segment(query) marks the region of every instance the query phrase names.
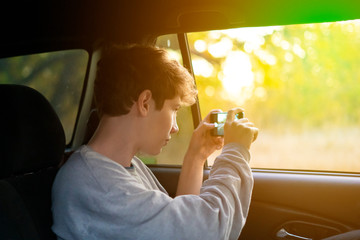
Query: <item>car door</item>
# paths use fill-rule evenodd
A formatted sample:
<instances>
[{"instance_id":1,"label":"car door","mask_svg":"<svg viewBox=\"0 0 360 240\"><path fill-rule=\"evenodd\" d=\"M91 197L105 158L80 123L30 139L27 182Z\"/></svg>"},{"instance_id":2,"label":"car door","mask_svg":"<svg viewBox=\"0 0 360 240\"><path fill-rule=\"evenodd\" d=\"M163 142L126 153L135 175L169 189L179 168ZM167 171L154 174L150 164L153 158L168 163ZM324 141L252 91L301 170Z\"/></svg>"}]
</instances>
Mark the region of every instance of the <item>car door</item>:
<instances>
[{"instance_id":1,"label":"car door","mask_svg":"<svg viewBox=\"0 0 360 240\"><path fill-rule=\"evenodd\" d=\"M357 140L359 133L357 111L353 104L359 100L349 88L359 90L357 70L356 50L350 46L355 36L354 30L358 25L359 21L350 21L261 28L206 32L172 35L173 40L177 38L183 63L194 73L199 92L199 103L192 107L193 125L197 125L202 111L203 115L211 108L235 106L242 103L247 116L260 126L260 133L257 142L253 144L252 168L255 181L249 215L240 239L320 239L360 228L360 156L357 149ZM150 165L152 170L171 195L175 195L181 160L176 165ZM215 156L211 156L203 171L206 179ZM225 90L228 83L227 96L221 96L221 90ZM344 41L342 46L337 47L330 45ZM258 39L246 31L258 34ZM163 41L168 36L161 36L158 41ZM230 79L236 74L241 75L236 79ZM249 40L242 40L249 34ZM335 105L345 106L346 110ZM232 58L234 63L227 64ZM332 65L330 70L326 64ZM309 76L319 78L314 80ZM176 153L173 147L172 154ZM226 45L231 43L231 48Z\"/></svg>"}]
</instances>

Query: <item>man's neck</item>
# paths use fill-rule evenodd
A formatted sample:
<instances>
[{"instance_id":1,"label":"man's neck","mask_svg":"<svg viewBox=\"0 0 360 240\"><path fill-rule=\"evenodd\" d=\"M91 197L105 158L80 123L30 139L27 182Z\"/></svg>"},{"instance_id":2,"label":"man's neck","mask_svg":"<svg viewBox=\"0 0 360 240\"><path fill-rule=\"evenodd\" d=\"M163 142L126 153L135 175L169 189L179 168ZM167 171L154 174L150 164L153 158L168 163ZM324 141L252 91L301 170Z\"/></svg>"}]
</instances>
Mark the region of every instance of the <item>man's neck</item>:
<instances>
[{"instance_id":1,"label":"man's neck","mask_svg":"<svg viewBox=\"0 0 360 240\"><path fill-rule=\"evenodd\" d=\"M136 131L130 122L130 124L125 118L124 121L120 120L115 117L110 117L106 118L102 118L99 124L99 126L94 135L88 144L93 150L99 153L120 164L125 167L130 167L132 158L133 158L137 151L136 142Z\"/></svg>"}]
</instances>

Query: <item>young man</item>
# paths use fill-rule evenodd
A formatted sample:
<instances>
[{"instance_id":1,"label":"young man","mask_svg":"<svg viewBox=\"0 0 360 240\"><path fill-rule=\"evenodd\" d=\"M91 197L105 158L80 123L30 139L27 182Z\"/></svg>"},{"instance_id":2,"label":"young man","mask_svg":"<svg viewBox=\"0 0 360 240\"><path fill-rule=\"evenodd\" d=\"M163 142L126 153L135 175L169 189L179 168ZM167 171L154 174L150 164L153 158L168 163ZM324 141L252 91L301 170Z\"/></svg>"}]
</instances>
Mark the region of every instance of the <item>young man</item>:
<instances>
[{"instance_id":1,"label":"young man","mask_svg":"<svg viewBox=\"0 0 360 240\"><path fill-rule=\"evenodd\" d=\"M196 91L192 77L179 63L170 59L165 50L134 45L126 48L115 48L106 54L98 64L98 71L94 91L95 99L100 116L99 126L90 142L76 151L60 170L53 185L53 230L60 239L222 239L237 239L245 222L249 207L253 184L253 179L249 165L250 155L248 151L252 142L256 139L258 130L246 119L234 121L234 115L242 109L230 109L225 127L224 139L210 135L210 130L215 126L209 123L209 115L204 119L194 132L183 164L176 197L171 199L152 173L134 154L140 152L157 155L170 139L172 134L177 132L176 113L181 106L194 104L196 96ZM222 147L223 151L214 163L208 180L202 183L203 166L206 159L213 151Z\"/></svg>"}]
</instances>

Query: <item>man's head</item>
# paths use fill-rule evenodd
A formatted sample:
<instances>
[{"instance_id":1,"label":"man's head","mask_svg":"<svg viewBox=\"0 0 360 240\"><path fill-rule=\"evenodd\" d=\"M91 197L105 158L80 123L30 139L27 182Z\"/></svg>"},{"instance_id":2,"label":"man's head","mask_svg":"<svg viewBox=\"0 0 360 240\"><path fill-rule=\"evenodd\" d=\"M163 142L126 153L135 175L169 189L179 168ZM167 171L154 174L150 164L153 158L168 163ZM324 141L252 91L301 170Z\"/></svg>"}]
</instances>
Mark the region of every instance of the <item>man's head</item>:
<instances>
[{"instance_id":1,"label":"man's head","mask_svg":"<svg viewBox=\"0 0 360 240\"><path fill-rule=\"evenodd\" d=\"M129 112L133 104L137 101L140 94L145 90L150 90L158 110L162 109L165 100L179 97L183 105L192 105L195 101L196 91L193 79L189 72L175 60L171 59L165 50L154 47L135 45L127 47L115 47L108 51L98 63L98 69L94 91L96 104L100 115L118 116L126 114Z\"/></svg>"}]
</instances>

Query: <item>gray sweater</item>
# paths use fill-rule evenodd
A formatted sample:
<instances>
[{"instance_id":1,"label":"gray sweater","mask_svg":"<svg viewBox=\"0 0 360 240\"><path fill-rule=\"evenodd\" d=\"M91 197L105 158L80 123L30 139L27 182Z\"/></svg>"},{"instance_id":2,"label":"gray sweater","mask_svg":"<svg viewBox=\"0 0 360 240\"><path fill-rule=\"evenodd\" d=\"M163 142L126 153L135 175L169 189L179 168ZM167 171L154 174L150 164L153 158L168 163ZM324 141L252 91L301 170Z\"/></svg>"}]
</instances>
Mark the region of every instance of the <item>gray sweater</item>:
<instances>
[{"instance_id":1,"label":"gray sweater","mask_svg":"<svg viewBox=\"0 0 360 240\"><path fill-rule=\"evenodd\" d=\"M83 146L76 152L72 156L59 171L54 182L52 194L52 207L54 223L52 229L60 239L98 240L103 239L154 239L158 240L167 239L215 239L238 239L245 222L248 212L253 185L252 173L248 163L250 155L247 149L240 145L232 143L224 146L222 153L216 160L210 172L209 179L204 182L199 196L195 195L184 195L173 198L169 197L166 192L149 169L137 158L132 159L132 168L126 168L102 155L92 150L87 146Z\"/></svg>"}]
</instances>

